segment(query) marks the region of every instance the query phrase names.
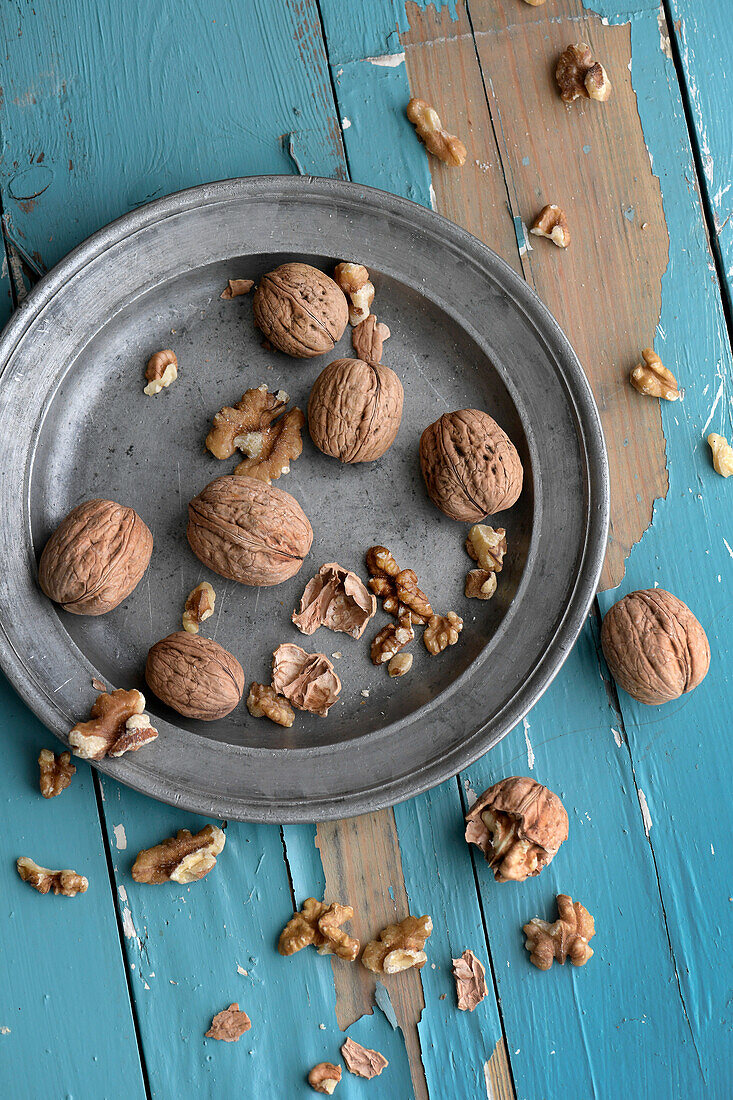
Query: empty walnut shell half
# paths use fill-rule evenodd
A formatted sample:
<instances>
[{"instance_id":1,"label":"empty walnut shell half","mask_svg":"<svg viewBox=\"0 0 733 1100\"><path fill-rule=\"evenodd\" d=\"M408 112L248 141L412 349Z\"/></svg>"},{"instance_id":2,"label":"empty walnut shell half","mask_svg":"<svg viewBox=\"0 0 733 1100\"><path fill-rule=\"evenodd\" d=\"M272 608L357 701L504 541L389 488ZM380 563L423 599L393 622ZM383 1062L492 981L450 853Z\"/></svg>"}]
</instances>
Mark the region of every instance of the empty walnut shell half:
<instances>
[{"instance_id":1,"label":"empty walnut shell half","mask_svg":"<svg viewBox=\"0 0 733 1100\"><path fill-rule=\"evenodd\" d=\"M188 539L193 552L209 568L227 578L252 586L272 586L287 580L299 571L311 547L313 536L311 525L297 500L285 491L261 481L245 476L230 475L213 480L189 505Z\"/></svg>"},{"instance_id":2,"label":"empty walnut shell half","mask_svg":"<svg viewBox=\"0 0 733 1100\"><path fill-rule=\"evenodd\" d=\"M118 606L135 588L145 573L152 553L153 537L148 527L133 509L108 500L95 499L80 505L72 510L50 537L41 555L38 574L40 587L47 596L68 611L80 615L102 615Z\"/></svg>"},{"instance_id":3,"label":"empty walnut shell half","mask_svg":"<svg viewBox=\"0 0 733 1100\"><path fill-rule=\"evenodd\" d=\"M318 269L303 263L287 263L262 276L254 293L253 310L255 323L273 347L295 358L311 358L332 350L343 334L348 321L348 307L346 297L335 281Z\"/></svg>"},{"instance_id":4,"label":"empty walnut shell half","mask_svg":"<svg viewBox=\"0 0 733 1100\"><path fill-rule=\"evenodd\" d=\"M400 425L403 405L403 388L399 378L391 369L381 364L364 362L358 359L345 358L336 360L327 366L317 378L311 391L308 407L309 430L314 443L324 453L346 463L369 462L381 457L393 443Z\"/></svg>"},{"instance_id":5,"label":"empty walnut shell half","mask_svg":"<svg viewBox=\"0 0 733 1100\"><path fill-rule=\"evenodd\" d=\"M538 874L553 858L568 835L568 817L560 798L547 788L530 778L514 776L500 781L480 795L466 816L465 840L476 845L484 852L498 882L521 881Z\"/></svg>"},{"instance_id":6,"label":"empty walnut shell half","mask_svg":"<svg viewBox=\"0 0 733 1100\"><path fill-rule=\"evenodd\" d=\"M230 713L240 701L244 687L244 672L234 656L213 640L179 630L156 643L149 651L145 671L146 682L158 698L182 715L206 721L213 721Z\"/></svg>"},{"instance_id":7,"label":"empty walnut shell half","mask_svg":"<svg viewBox=\"0 0 733 1100\"><path fill-rule=\"evenodd\" d=\"M602 624L601 641L605 658L612 676L625 691L639 701L648 705L658 705L675 699L697 687L707 674L710 661L710 648L704 629L688 607L676 597L663 589L632 591L609 609Z\"/></svg>"},{"instance_id":8,"label":"empty walnut shell half","mask_svg":"<svg viewBox=\"0 0 733 1100\"><path fill-rule=\"evenodd\" d=\"M511 507L520 496L523 480L523 467L515 447L507 435L488 413L473 409L465 409L443 415L423 432L420 442L420 463L428 494L439 509L452 519L475 523L487 516Z\"/></svg>"}]
</instances>

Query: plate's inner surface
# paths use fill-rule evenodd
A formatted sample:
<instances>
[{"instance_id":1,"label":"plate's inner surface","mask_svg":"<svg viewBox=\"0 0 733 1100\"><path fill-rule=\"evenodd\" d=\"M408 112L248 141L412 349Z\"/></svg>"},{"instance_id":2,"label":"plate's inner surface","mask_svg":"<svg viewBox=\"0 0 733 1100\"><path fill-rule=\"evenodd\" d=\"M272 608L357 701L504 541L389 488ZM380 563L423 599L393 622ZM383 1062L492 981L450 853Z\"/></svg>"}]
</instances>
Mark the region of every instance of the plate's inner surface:
<instances>
[{"instance_id":1,"label":"plate's inner surface","mask_svg":"<svg viewBox=\"0 0 733 1100\"><path fill-rule=\"evenodd\" d=\"M404 718L455 686L455 681L488 646L519 585L530 549L534 501L532 472L521 417L491 360L454 320L408 286L372 270L376 291L373 311L392 330L382 359L400 375L405 391L404 415L395 444L379 461L347 466L319 453L304 430L303 454L275 484L296 496L314 526L313 550L296 576L278 587L257 589L230 582L206 569L192 554L186 539L187 502L213 478L233 471L237 458L219 463L202 446L215 411L265 382L271 390L285 389L305 413L311 385L322 368L335 357L352 355L350 326L333 354L300 361L263 348L261 335L253 326L251 295L224 302L219 297L228 277L256 277L287 259L302 259L331 272L334 257L265 255L198 268L156 287L106 323L71 363L48 408L37 438L30 479L32 533L37 556L53 528L72 507L92 497L106 497L134 507L154 532L154 551L149 569L135 592L116 610L97 619L58 612L71 638L109 685L143 689L151 713L217 741L257 748L305 747L346 742ZM229 649L243 665L246 681L269 682L272 650L287 640L330 657L343 683L340 699L325 719L299 712L290 731L250 716L243 701L229 717L213 723L195 722L172 713L145 688L143 672L147 651L154 642L180 627L184 601L191 588L206 578L217 592L216 611L201 631ZM445 518L427 498L419 468L418 443L422 430L443 412L466 407L484 408L502 425L517 446L525 468L524 492L512 511L488 521L506 528L509 548L496 596L489 602L463 597L464 575L473 565L462 546L469 526ZM426 654L419 627L411 651L415 661L408 677L392 680L369 660L369 640L390 620L380 608L361 641L322 628L306 638L291 624L291 615L308 580L324 562L335 561L365 577L364 551L375 542L390 548L401 566L414 568L436 611L455 610L465 621L459 643L436 658ZM153 352L170 346L179 358L179 380L155 398L143 395L145 362Z\"/></svg>"}]
</instances>

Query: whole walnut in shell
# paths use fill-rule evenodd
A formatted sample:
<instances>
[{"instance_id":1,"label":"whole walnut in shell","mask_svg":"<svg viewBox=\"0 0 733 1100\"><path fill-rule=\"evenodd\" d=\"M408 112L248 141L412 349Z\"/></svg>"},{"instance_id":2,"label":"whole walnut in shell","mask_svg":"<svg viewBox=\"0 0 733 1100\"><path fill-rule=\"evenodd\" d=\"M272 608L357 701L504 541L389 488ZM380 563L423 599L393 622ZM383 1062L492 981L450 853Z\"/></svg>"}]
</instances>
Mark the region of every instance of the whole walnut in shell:
<instances>
[{"instance_id":1,"label":"whole walnut in shell","mask_svg":"<svg viewBox=\"0 0 733 1100\"><path fill-rule=\"evenodd\" d=\"M710 648L704 629L690 610L681 600L663 589L632 591L609 609L602 624L601 641L605 658L614 679L626 692L645 705L657 705L673 700L697 687L707 674L710 660Z\"/></svg>"},{"instance_id":2,"label":"whole walnut in shell","mask_svg":"<svg viewBox=\"0 0 733 1100\"><path fill-rule=\"evenodd\" d=\"M297 500L285 491L261 481L245 476L229 475L214 480L190 502L187 535L192 550L204 564L224 577L252 586L271 586L283 582L298 572L311 547L313 536L311 525Z\"/></svg>"},{"instance_id":3,"label":"whole walnut in shell","mask_svg":"<svg viewBox=\"0 0 733 1100\"><path fill-rule=\"evenodd\" d=\"M147 683L158 698L182 715L207 721L224 717L234 709L240 701L244 687L244 672L234 656L213 640L179 630L151 646L147 659L145 673Z\"/></svg>"},{"instance_id":4,"label":"whole walnut in shell","mask_svg":"<svg viewBox=\"0 0 733 1100\"><path fill-rule=\"evenodd\" d=\"M547 788L530 778L514 776L500 781L480 795L466 816L465 840L476 845L483 851L497 882L520 881L539 874L543 867L549 864L568 835L568 815L559 797Z\"/></svg>"},{"instance_id":5,"label":"whole walnut in shell","mask_svg":"<svg viewBox=\"0 0 733 1100\"><path fill-rule=\"evenodd\" d=\"M523 467L515 447L507 435L488 413L473 409L465 409L443 415L423 432L420 442L420 463L428 494L439 509L452 519L475 523L487 516L511 507L521 494L523 479Z\"/></svg>"},{"instance_id":6,"label":"whole walnut in shell","mask_svg":"<svg viewBox=\"0 0 733 1100\"><path fill-rule=\"evenodd\" d=\"M311 358L332 350L343 334L348 321L348 307L346 297L335 281L318 269L303 263L287 263L262 276L254 293L253 310L255 323L273 347L295 358Z\"/></svg>"},{"instance_id":7,"label":"whole walnut in shell","mask_svg":"<svg viewBox=\"0 0 733 1100\"><path fill-rule=\"evenodd\" d=\"M323 452L345 463L368 462L381 457L393 443L400 425L404 395L400 378L389 368L379 363L367 363L358 359L345 358L336 360L327 366L317 378L311 391L308 407L309 430L314 443Z\"/></svg>"},{"instance_id":8,"label":"whole walnut in shell","mask_svg":"<svg viewBox=\"0 0 733 1100\"><path fill-rule=\"evenodd\" d=\"M94 499L74 508L52 534L41 555L38 573L40 587L47 596L68 611L80 615L102 615L118 606L135 588L145 573L152 553L153 537L148 527L133 509L108 500Z\"/></svg>"}]
</instances>

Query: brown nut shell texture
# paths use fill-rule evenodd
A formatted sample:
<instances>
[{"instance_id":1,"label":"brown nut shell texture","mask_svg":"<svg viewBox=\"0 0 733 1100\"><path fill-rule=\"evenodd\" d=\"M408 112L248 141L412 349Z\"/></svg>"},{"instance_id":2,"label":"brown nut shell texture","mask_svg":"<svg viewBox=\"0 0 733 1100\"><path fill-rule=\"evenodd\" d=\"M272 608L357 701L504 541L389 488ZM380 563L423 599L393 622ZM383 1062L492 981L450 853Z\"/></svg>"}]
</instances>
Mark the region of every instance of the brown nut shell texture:
<instances>
[{"instance_id":1,"label":"brown nut shell texture","mask_svg":"<svg viewBox=\"0 0 733 1100\"><path fill-rule=\"evenodd\" d=\"M322 654L310 654L295 644L286 643L278 646L273 655L272 685L276 692L283 696L296 708L325 718L341 691L341 682L330 660Z\"/></svg>"},{"instance_id":2,"label":"brown nut shell texture","mask_svg":"<svg viewBox=\"0 0 733 1100\"><path fill-rule=\"evenodd\" d=\"M40 587L47 596L68 611L80 615L102 615L118 606L135 588L145 573L152 553L153 537L148 527L133 509L108 500L94 499L80 505L72 510L50 537L40 557L38 576Z\"/></svg>"},{"instance_id":3,"label":"brown nut shell texture","mask_svg":"<svg viewBox=\"0 0 733 1100\"><path fill-rule=\"evenodd\" d=\"M560 799L552 791L528 777L510 777L495 784L480 795L466 816L465 840L476 845L484 852L497 882L522 881L539 874L543 867L549 864L568 835L568 815Z\"/></svg>"},{"instance_id":4,"label":"brown nut shell texture","mask_svg":"<svg viewBox=\"0 0 733 1100\"><path fill-rule=\"evenodd\" d=\"M400 379L389 367L373 362L367 363L359 359L344 358L336 360L327 366L317 378L311 391L308 407L309 430L314 443L324 453L346 463L369 462L381 457L393 443L401 423L404 394Z\"/></svg>"},{"instance_id":5,"label":"brown nut shell texture","mask_svg":"<svg viewBox=\"0 0 733 1100\"><path fill-rule=\"evenodd\" d=\"M507 435L488 413L473 409L465 409L443 415L423 432L420 442L420 463L428 494L439 509L452 519L475 523L487 516L511 507L517 500L522 490L523 467L515 447Z\"/></svg>"},{"instance_id":6,"label":"brown nut shell texture","mask_svg":"<svg viewBox=\"0 0 733 1100\"><path fill-rule=\"evenodd\" d=\"M253 311L255 324L274 348L296 358L311 358L332 350L343 334L348 321L348 307L346 297L335 281L318 269L303 263L286 263L261 277L253 298Z\"/></svg>"},{"instance_id":7,"label":"brown nut shell texture","mask_svg":"<svg viewBox=\"0 0 733 1100\"><path fill-rule=\"evenodd\" d=\"M704 629L685 603L661 588L631 592L610 608L604 619L601 632L601 642L605 658L612 676L627 693L645 705L659 705L675 699L697 687L707 674L710 661L710 648Z\"/></svg>"},{"instance_id":8,"label":"brown nut shell texture","mask_svg":"<svg viewBox=\"0 0 733 1100\"><path fill-rule=\"evenodd\" d=\"M322 625L334 631L345 633L356 639L360 638L376 611L376 598L356 574L341 567L335 562L323 564L316 576L308 583L301 598L298 610L293 612L292 621L302 634L311 635Z\"/></svg>"},{"instance_id":9,"label":"brown nut shell texture","mask_svg":"<svg viewBox=\"0 0 733 1100\"><path fill-rule=\"evenodd\" d=\"M145 675L147 683L158 698L184 716L210 721L226 716L237 706L243 693L245 680L242 667L233 655L213 640L179 630L156 643L149 651L146 664Z\"/></svg>"},{"instance_id":10,"label":"brown nut shell texture","mask_svg":"<svg viewBox=\"0 0 733 1100\"><path fill-rule=\"evenodd\" d=\"M252 586L272 586L287 580L298 572L311 547L313 536L311 525L297 500L285 491L249 477L230 475L213 480L189 505L188 539L193 552L209 568L227 578Z\"/></svg>"}]
</instances>

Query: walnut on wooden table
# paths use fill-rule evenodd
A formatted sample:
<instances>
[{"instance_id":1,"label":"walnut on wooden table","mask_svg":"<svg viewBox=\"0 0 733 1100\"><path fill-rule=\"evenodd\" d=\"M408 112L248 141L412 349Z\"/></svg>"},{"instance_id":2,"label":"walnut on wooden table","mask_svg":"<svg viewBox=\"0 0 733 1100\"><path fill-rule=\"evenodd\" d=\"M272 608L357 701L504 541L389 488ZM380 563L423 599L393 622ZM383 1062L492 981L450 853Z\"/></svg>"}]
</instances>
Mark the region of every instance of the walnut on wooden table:
<instances>
[{"instance_id":1,"label":"walnut on wooden table","mask_svg":"<svg viewBox=\"0 0 733 1100\"><path fill-rule=\"evenodd\" d=\"M224 832L219 828L210 824L194 835L187 829L179 830L176 835L150 848L139 852L132 868L132 876L135 881L155 885L170 882L185 884L200 880L211 871L216 864L216 857L222 852L226 838Z\"/></svg>"},{"instance_id":2,"label":"walnut on wooden table","mask_svg":"<svg viewBox=\"0 0 733 1100\"><path fill-rule=\"evenodd\" d=\"M560 248L567 248L571 240L569 225L565 212L556 204L546 204L536 217L530 229L530 234L550 240Z\"/></svg>"},{"instance_id":3,"label":"walnut on wooden table","mask_svg":"<svg viewBox=\"0 0 733 1100\"><path fill-rule=\"evenodd\" d=\"M56 797L70 784L72 778L76 771L76 767L70 763L71 755L66 751L57 756L51 750L42 749L38 758L40 773L40 789L44 798L48 799Z\"/></svg>"},{"instance_id":4,"label":"walnut on wooden table","mask_svg":"<svg viewBox=\"0 0 733 1100\"><path fill-rule=\"evenodd\" d=\"M664 366L659 356L650 348L644 348L641 353L643 362L636 365L630 374L630 384L642 395L660 398L671 401L679 400L680 393L677 381L673 373Z\"/></svg>"},{"instance_id":5,"label":"walnut on wooden table","mask_svg":"<svg viewBox=\"0 0 733 1100\"><path fill-rule=\"evenodd\" d=\"M406 111L407 118L415 127L418 138L424 143L428 151L449 166L458 167L465 163L467 152L465 145L459 138L445 130L437 113L428 103L421 99L413 97L408 103Z\"/></svg>"},{"instance_id":6,"label":"walnut on wooden table","mask_svg":"<svg viewBox=\"0 0 733 1100\"><path fill-rule=\"evenodd\" d=\"M309 898L304 901L302 908L288 921L279 938L278 948L280 955L289 956L312 944L318 949L319 954L333 954L348 961L354 961L359 954L360 944L358 940L349 936L340 926L353 919L353 908L336 903L319 902L316 898Z\"/></svg>"},{"instance_id":7,"label":"walnut on wooden table","mask_svg":"<svg viewBox=\"0 0 733 1100\"><path fill-rule=\"evenodd\" d=\"M431 917L427 915L419 917L408 915L405 919L382 930L376 940L369 941L365 946L361 961L366 968L372 972L391 974L412 968L421 969L427 961L425 944L432 932L433 925Z\"/></svg>"},{"instance_id":8,"label":"walnut on wooden table","mask_svg":"<svg viewBox=\"0 0 733 1100\"><path fill-rule=\"evenodd\" d=\"M579 98L590 98L600 102L606 101L611 95L612 86L604 67L593 59L590 48L586 43L580 42L568 46L559 57L556 68L556 79L562 100L568 105Z\"/></svg>"},{"instance_id":9,"label":"walnut on wooden table","mask_svg":"<svg viewBox=\"0 0 733 1100\"><path fill-rule=\"evenodd\" d=\"M561 893L557 898L558 919L553 923L535 917L522 927L526 937L525 945L530 954L530 961L540 970L549 970L555 960L563 964L569 958L573 966L584 966L594 953L588 942L595 934L594 920L585 907L567 895Z\"/></svg>"},{"instance_id":10,"label":"walnut on wooden table","mask_svg":"<svg viewBox=\"0 0 733 1100\"><path fill-rule=\"evenodd\" d=\"M711 449L714 469L720 475L727 478L733 474L733 448L722 435L715 433L710 433L707 437L707 442Z\"/></svg>"},{"instance_id":11,"label":"walnut on wooden table","mask_svg":"<svg viewBox=\"0 0 733 1100\"><path fill-rule=\"evenodd\" d=\"M16 866L19 876L41 894L52 892L57 895L73 897L80 893L86 892L88 885L88 879L72 870L53 870L40 866L28 857L20 857L16 862Z\"/></svg>"}]
</instances>

